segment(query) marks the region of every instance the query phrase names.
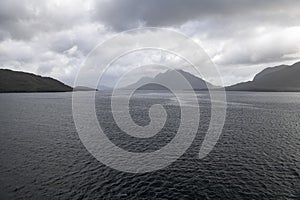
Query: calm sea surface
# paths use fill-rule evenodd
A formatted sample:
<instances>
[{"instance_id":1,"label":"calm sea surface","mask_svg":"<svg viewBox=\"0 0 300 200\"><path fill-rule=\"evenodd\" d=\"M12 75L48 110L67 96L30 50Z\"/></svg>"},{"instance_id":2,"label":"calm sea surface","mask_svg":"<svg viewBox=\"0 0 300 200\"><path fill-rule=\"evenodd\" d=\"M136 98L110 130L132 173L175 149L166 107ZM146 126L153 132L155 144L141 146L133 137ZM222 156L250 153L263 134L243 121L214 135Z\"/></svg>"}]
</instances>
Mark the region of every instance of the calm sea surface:
<instances>
[{"instance_id":1,"label":"calm sea surface","mask_svg":"<svg viewBox=\"0 0 300 200\"><path fill-rule=\"evenodd\" d=\"M121 172L110 168L97 161L84 147L77 134L72 114L72 93L50 93L0 94L0 199L154 199L202 199L206 198L231 199L300 199L300 93L265 93L231 92L227 93L228 102L227 117L221 137L211 153L203 159L197 159L202 140L207 130L210 117L210 106L209 95L204 92L198 93L199 105L193 105L186 101L185 106L195 107L200 105L201 119L197 135L193 143L183 156L166 168L145 174L133 174ZM134 152L152 152L166 145L174 136L180 122L180 110L176 101L172 95L165 93L156 94L142 93L137 94L132 98L130 114L135 122L140 125L145 125L149 123L148 109L151 105L159 103L165 106L168 117L164 128L155 136L145 139L133 138L122 132L114 122L110 109L110 94L97 93L96 100L96 108L98 119L106 134L110 140L123 149Z\"/></svg>"}]
</instances>

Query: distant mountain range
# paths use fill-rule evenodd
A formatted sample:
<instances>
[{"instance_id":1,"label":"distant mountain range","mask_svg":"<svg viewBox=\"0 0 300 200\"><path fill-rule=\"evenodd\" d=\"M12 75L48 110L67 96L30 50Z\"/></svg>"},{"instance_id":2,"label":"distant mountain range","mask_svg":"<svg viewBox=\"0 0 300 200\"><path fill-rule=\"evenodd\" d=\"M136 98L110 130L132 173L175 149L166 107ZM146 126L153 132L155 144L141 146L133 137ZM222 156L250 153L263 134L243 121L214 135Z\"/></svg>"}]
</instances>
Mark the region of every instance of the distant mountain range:
<instances>
[{"instance_id":1,"label":"distant mountain range","mask_svg":"<svg viewBox=\"0 0 300 200\"><path fill-rule=\"evenodd\" d=\"M288 65L281 65L276 67L268 68L264 69L262 72L258 73L252 81L237 84L232 86L226 87L226 90L231 91L268 91L281 92L279 91L286 92L300 92L300 62L299 62L290 66Z\"/></svg>"},{"instance_id":2,"label":"distant mountain range","mask_svg":"<svg viewBox=\"0 0 300 200\"><path fill-rule=\"evenodd\" d=\"M206 90L209 88L207 87L214 88L219 88L200 78L182 70L167 70L166 72L162 73L160 73L153 78L148 77L144 77L135 83L128 86L123 89L128 89L137 88L137 86L144 85L139 89L146 90L165 90L166 88L162 86L158 84L170 85L174 88L175 88L179 90L186 90L188 89L183 82L178 76L178 72L179 73L190 83L191 87L195 90ZM159 83L157 84L152 84L154 83Z\"/></svg>"},{"instance_id":3,"label":"distant mountain range","mask_svg":"<svg viewBox=\"0 0 300 200\"><path fill-rule=\"evenodd\" d=\"M73 88L73 91L98 91L98 89L96 89L84 86L77 86Z\"/></svg>"},{"instance_id":4,"label":"distant mountain range","mask_svg":"<svg viewBox=\"0 0 300 200\"><path fill-rule=\"evenodd\" d=\"M228 91L264 91L300 92L300 62L290 65L282 65L270 68L266 68L262 72L258 73L252 81L240 83L224 88ZM62 92L73 91L73 89L73 88L59 81L49 77L44 77L29 73L14 71L6 69L0 69L0 92ZM200 78L182 70L169 70L154 77L155 78L145 77L141 78L139 81L122 89L131 89L141 85L144 85L139 89L148 90L166 90L166 88L158 84L153 84L153 82L168 85L179 90L187 90L182 81L178 77L178 73L184 76L188 81L194 90L207 90L207 86L216 90L220 88ZM90 91L95 89L82 86L76 86L74 91ZM108 86L103 86L97 90L111 90Z\"/></svg>"},{"instance_id":5,"label":"distant mountain range","mask_svg":"<svg viewBox=\"0 0 300 200\"><path fill-rule=\"evenodd\" d=\"M101 85L99 86L97 86L99 87L95 89L95 88L88 87L86 86L77 86L73 88L73 91L108 91L113 89L107 86Z\"/></svg>"},{"instance_id":6,"label":"distant mountain range","mask_svg":"<svg viewBox=\"0 0 300 200\"><path fill-rule=\"evenodd\" d=\"M300 92L300 62L290 65L282 65L274 67L266 68L262 72L258 73L252 81L240 83L224 88L228 91L256 91L291 92ZM145 77L142 78L137 82L133 84L126 87L127 89L134 88L138 85L146 85L139 89L148 90L164 90L165 88L156 84L147 84L152 82L161 83L168 83L174 86L180 90L186 90L187 88L182 87L183 84L178 80L174 80L175 70L169 70L164 73L159 74L153 78ZM189 82L194 90L207 90L207 85L211 88L216 90L221 87L212 85L212 84L202 79L182 70L177 70L177 72L181 73Z\"/></svg>"},{"instance_id":7,"label":"distant mountain range","mask_svg":"<svg viewBox=\"0 0 300 200\"><path fill-rule=\"evenodd\" d=\"M74 89L73 88L59 81L49 77L44 77L36 75L29 73L22 72L9 70L7 69L0 69L0 92L64 92L71 91Z\"/></svg>"}]
</instances>

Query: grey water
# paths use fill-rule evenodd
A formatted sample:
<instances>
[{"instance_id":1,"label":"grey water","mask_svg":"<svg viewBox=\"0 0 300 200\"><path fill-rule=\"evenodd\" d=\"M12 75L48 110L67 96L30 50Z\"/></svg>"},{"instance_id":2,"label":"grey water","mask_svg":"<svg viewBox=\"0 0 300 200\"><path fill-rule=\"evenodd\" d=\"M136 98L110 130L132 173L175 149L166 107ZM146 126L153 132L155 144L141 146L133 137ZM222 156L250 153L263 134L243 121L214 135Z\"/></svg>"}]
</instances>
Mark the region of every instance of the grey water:
<instances>
[{"instance_id":1,"label":"grey water","mask_svg":"<svg viewBox=\"0 0 300 200\"><path fill-rule=\"evenodd\" d=\"M184 106L200 107L201 117L196 138L188 150L176 161L167 167L157 171L140 174L134 174L122 172L112 169L98 161L85 149L78 136L72 116L72 93L36 93L0 94L0 199L216 199L300 199L300 93L277 93L227 92L227 117L221 137L211 153L203 159L198 158L199 149L207 130L210 117L210 103L209 94L204 91L197 94L199 101L197 105L189 103L188 98ZM161 93L157 94L148 92L136 94L130 102L130 113L133 120L138 124L143 126L149 123L148 109L151 105L159 103L165 106L168 118L164 127L158 134L150 138L142 139L131 137L118 128L114 122L110 108L110 95L98 92L95 101L95 105L98 119L108 138L116 145L128 151L137 152L152 152L166 145L174 136L180 122L180 109L173 95Z\"/></svg>"}]
</instances>

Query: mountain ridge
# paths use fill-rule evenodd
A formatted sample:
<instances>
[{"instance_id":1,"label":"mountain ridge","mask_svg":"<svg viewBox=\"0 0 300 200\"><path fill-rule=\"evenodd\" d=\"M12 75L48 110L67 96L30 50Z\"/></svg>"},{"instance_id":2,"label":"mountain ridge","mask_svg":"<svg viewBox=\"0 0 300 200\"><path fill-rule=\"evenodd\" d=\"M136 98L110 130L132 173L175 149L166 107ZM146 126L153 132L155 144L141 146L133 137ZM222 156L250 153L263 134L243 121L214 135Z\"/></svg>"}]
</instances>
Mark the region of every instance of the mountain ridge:
<instances>
[{"instance_id":1,"label":"mountain ridge","mask_svg":"<svg viewBox=\"0 0 300 200\"><path fill-rule=\"evenodd\" d=\"M180 79L174 81L174 77L178 77L178 73L179 73L190 83L191 87L195 90L208 90L208 87L216 89L218 87L190 73L183 70L167 70L166 72L160 73L156 75L156 76L152 78L148 77L143 77L136 82L125 87L124 89L130 89L135 88L140 85L145 85L140 88L140 89L147 90L165 90L166 88L162 86L157 85L159 84L170 85L174 88L178 89L179 90L186 90L190 89L184 86L186 85L181 81L180 83ZM153 84L153 83L157 83L158 84Z\"/></svg>"},{"instance_id":2,"label":"mountain ridge","mask_svg":"<svg viewBox=\"0 0 300 200\"><path fill-rule=\"evenodd\" d=\"M73 88L57 80L50 77L44 77L30 73L18 71L14 71L9 69L0 69L0 93L21 92L68 92L73 90Z\"/></svg>"},{"instance_id":3,"label":"mountain ridge","mask_svg":"<svg viewBox=\"0 0 300 200\"><path fill-rule=\"evenodd\" d=\"M299 79L300 71L300 62L297 62L291 65L281 65L264 69L255 76L252 81L244 82L229 86L225 88L228 91L262 91L269 92L267 91L274 92L300 92L300 77Z\"/></svg>"},{"instance_id":4,"label":"mountain ridge","mask_svg":"<svg viewBox=\"0 0 300 200\"><path fill-rule=\"evenodd\" d=\"M244 82L229 86L224 88L227 91L254 91L277 92L300 92L300 62L297 62L292 65L281 65L273 67L269 67L256 74L252 81ZM8 69L0 69L0 93L13 92L59 92L80 91L97 90L83 86L80 86L73 88L57 80L50 77L45 77L25 72L15 71ZM164 90L168 89L158 84L166 85L170 85L174 88L178 88L178 90L186 90L184 82L180 81L178 74L179 72L188 81L194 90L207 90L208 88L217 90L223 87L215 86L207 81L183 70L168 70L153 77L143 77L136 82L121 89L130 89L142 85L139 89L148 90ZM106 87L101 90L109 90L112 88Z\"/></svg>"}]
</instances>

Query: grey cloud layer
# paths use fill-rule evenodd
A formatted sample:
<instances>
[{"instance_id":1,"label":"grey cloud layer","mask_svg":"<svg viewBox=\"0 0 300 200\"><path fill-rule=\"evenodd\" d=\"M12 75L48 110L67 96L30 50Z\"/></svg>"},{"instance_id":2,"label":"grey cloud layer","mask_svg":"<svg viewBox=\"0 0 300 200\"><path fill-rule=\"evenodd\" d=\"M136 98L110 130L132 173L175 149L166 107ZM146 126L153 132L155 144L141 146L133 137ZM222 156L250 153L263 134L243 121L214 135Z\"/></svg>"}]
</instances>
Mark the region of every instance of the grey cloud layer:
<instances>
[{"instance_id":1,"label":"grey cloud layer","mask_svg":"<svg viewBox=\"0 0 300 200\"><path fill-rule=\"evenodd\" d=\"M248 20L244 26L251 25L251 21L259 21L264 23L289 24L298 23L298 19L294 16L299 14L299 10L300 2L295 0L289 0L285 1L279 0L266 0L262 1L244 0L169 0L153 0L149 1L145 0L124 0L120 1L114 0L108 0L104 1L99 1L96 5L94 16L95 18L108 26L118 31L136 27L140 25L151 26L172 26L181 25L192 20L198 20L213 19L223 21L227 23L232 19L235 24L243 23L243 20Z\"/></svg>"},{"instance_id":2,"label":"grey cloud layer","mask_svg":"<svg viewBox=\"0 0 300 200\"><path fill-rule=\"evenodd\" d=\"M50 1L29 0L2 0L0 3L0 39L10 38L17 39L29 39L33 37L37 34L42 32L46 32L57 31L67 29L84 22L88 16L80 14L85 12L84 7L80 5L83 1L74 1L74 4L67 4L67 1L61 1L60 5L54 3Z\"/></svg>"},{"instance_id":3,"label":"grey cloud layer","mask_svg":"<svg viewBox=\"0 0 300 200\"><path fill-rule=\"evenodd\" d=\"M296 61L300 59L300 0L266 0L262 1L246 0L131 0L101 0L97 1L89 0L42 1L38 0L0 0L0 67L32 72L54 77L71 84L80 65L90 50L97 44L121 31L133 28L148 26L154 26L171 28L185 34L195 40L204 48L215 63L219 65L224 77L226 84L249 79L259 70L270 65ZM123 70L132 63L138 63L142 57L128 56L127 60L122 60ZM165 38L156 38L163 43ZM132 43L135 37L131 37Z\"/></svg>"}]
</instances>

